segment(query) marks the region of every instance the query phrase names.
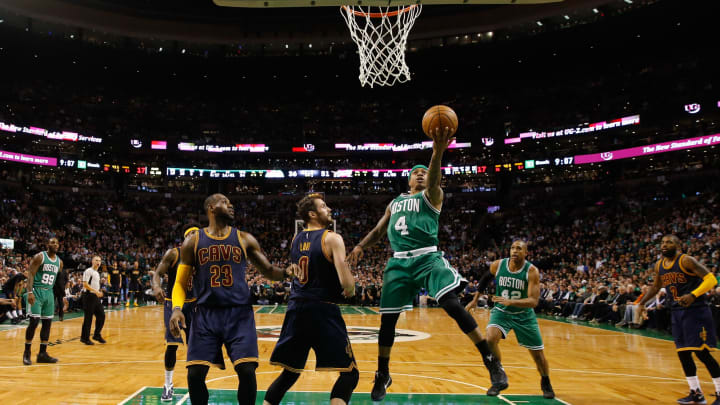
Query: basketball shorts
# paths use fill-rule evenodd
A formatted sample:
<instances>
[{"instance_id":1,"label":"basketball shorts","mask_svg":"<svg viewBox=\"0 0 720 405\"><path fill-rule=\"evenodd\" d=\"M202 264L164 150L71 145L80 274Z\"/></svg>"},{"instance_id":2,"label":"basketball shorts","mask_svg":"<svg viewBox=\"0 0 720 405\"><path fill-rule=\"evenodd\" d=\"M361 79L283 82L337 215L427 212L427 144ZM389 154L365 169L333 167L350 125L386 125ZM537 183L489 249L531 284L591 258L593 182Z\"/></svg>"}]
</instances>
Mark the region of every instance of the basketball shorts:
<instances>
[{"instance_id":1,"label":"basketball shorts","mask_svg":"<svg viewBox=\"0 0 720 405\"><path fill-rule=\"evenodd\" d=\"M173 309L171 300L166 299L164 305L165 340L167 345L176 345L183 344L183 341L181 337L174 337L170 332L170 319L172 315ZM182 311L185 317L185 321L187 329L185 330L186 334L186 340L189 340L189 332L192 321L193 310L195 306L195 302L186 302L183 306Z\"/></svg>"},{"instance_id":2,"label":"basketball shorts","mask_svg":"<svg viewBox=\"0 0 720 405\"><path fill-rule=\"evenodd\" d=\"M515 313L501 311L498 307L491 310L490 319L487 328L494 327L498 328L502 333L504 340L510 332L514 330L518 344L530 350L544 350L542 338L536 316L532 310L528 310Z\"/></svg>"},{"instance_id":3,"label":"basketball shorts","mask_svg":"<svg viewBox=\"0 0 720 405\"><path fill-rule=\"evenodd\" d=\"M129 284L128 291L137 293L140 292L140 284L137 282L131 281Z\"/></svg>"},{"instance_id":4,"label":"basketball shorts","mask_svg":"<svg viewBox=\"0 0 720 405\"><path fill-rule=\"evenodd\" d=\"M199 364L217 367L221 369L225 368L222 352L222 346L225 346L228 356L234 366L240 363L249 362L258 363L258 346L253 309L251 305L225 307L209 307L202 305L196 305L193 316L188 342L187 366Z\"/></svg>"},{"instance_id":5,"label":"basketball shorts","mask_svg":"<svg viewBox=\"0 0 720 405\"><path fill-rule=\"evenodd\" d=\"M120 286L118 285L111 285L108 290L110 295L119 295L120 293Z\"/></svg>"},{"instance_id":6,"label":"basketball shorts","mask_svg":"<svg viewBox=\"0 0 720 405\"><path fill-rule=\"evenodd\" d=\"M426 288L431 298L438 300L449 292L461 290L467 282L449 263L439 251L412 258L399 258L391 257L388 261L384 273L380 304L380 313L399 313L412 309L413 300L421 288Z\"/></svg>"},{"instance_id":7,"label":"basketball shorts","mask_svg":"<svg viewBox=\"0 0 720 405\"><path fill-rule=\"evenodd\" d=\"M271 356L270 363L296 373L303 372L310 349L315 352L316 360L315 371L334 371L347 372L357 367L349 339L345 323L338 306L331 303L308 300L289 300L280 336Z\"/></svg>"},{"instance_id":8,"label":"basketball shorts","mask_svg":"<svg viewBox=\"0 0 720 405\"><path fill-rule=\"evenodd\" d=\"M672 327L672 332L677 351L692 350L700 350L707 349L711 351L717 350L717 341L715 329L711 311L707 305L700 307L693 307L685 309L677 309L671 311Z\"/></svg>"},{"instance_id":9,"label":"basketball shorts","mask_svg":"<svg viewBox=\"0 0 720 405\"><path fill-rule=\"evenodd\" d=\"M23 298L26 304L26 308L28 308L28 313L30 317L38 317L42 319L53 319L55 308L55 299L53 289L48 289L34 288L33 291L35 299L35 303L33 305L29 305L27 298L28 294L24 294Z\"/></svg>"}]
</instances>

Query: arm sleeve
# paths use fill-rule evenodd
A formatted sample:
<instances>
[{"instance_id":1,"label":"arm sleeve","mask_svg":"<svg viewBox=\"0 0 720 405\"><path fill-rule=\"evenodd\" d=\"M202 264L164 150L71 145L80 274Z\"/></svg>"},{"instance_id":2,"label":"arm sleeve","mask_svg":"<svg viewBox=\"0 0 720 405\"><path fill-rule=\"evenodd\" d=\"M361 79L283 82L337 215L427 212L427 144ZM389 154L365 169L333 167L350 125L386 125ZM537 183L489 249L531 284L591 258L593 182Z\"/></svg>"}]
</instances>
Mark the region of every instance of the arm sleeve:
<instances>
[{"instance_id":1,"label":"arm sleeve","mask_svg":"<svg viewBox=\"0 0 720 405\"><path fill-rule=\"evenodd\" d=\"M187 285L187 281L191 271L191 266L185 264L181 264L178 266L177 273L175 283L172 289L172 304L173 308L177 307L182 308L186 297L186 293L185 286Z\"/></svg>"},{"instance_id":2,"label":"arm sleeve","mask_svg":"<svg viewBox=\"0 0 720 405\"><path fill-rule=\"evenodd\" d=\"M707 273L703 278L703 282L694 290L690 293L695 297L699 297L703 295L712 289L717 284L717 280L712 273Z\"/></svg>"}]
</instances>

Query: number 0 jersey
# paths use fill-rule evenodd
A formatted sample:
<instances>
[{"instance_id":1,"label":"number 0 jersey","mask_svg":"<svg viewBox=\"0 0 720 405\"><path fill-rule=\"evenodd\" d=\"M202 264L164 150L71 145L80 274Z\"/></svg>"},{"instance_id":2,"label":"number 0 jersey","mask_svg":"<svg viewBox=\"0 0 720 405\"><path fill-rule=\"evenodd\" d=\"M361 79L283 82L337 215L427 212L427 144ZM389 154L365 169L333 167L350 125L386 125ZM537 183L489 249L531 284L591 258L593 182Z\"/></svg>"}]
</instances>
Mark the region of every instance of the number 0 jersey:
<instances>
[{"instance_id":1,"label":"number 0 jersey","mask_svg":"<svg viewBox=\"0 0 720 405\"><path fill-rule=\"evenodd\" d=\"M668 266L664 257L656 263L656 269L658 269L662 287L666 288L667 296L670 301L670 306L671 310L688 309L679 304L677 300L684 295L689 294L701 284L703 280L693 273L685 270L681 263L684 254L679 254ZM689 308L707 306L706 296L704 295L696 298Z\"/></svg>"},{"instance_id":2,"label":"number 0 jersey","mask_svg":"<svg viewBox=\"0 0 720 405\"><path fill-rule=\"evenodd\" d=\"M299 272L293 280L290 299L298 298L332 302L339 302L342 298L342 289L337 271L331 258L327 256L323 250L325 238L330 231L323 229L316 230L304 230L298 233L293 240L291 247L291 261L300 268Z\"/></svg>"},{"instance_id":3,"label":"number 0 jersey","mask_svg":"<svg viewBox=\"0 0 720 405\"><path fill-rule=\"evenodd\" d=\"M42 250L43 260L34 277L33 282L33 289L52 289L58 274L60 267L60 258L56 255L55 260L51 260L47 252Z\"/></svg>"},{"instance_id":4,"label":"number 0 jersey","mask_svg":"<svg viewBox=\"0 0 720 405\"><path fill-rule=\"evenodd\" d=\"M528 290L529 282L528 277L530 268L533 264L526 260L524 265L521 269L514 272L509 269L510 258L506 258L501 260L499 267L495 275L496 283L496 294L494 295L509 299L522 299L528 297ZM524 308L513 306L507 306L500 304L495 304L495 308L501 311L511 313L520 313L529 311L532 312L533 308Z\"/></svg>"},{"instance_id":5,"label":"number 0 jersey","mask_svg":"<svg viewBox=\"0 0 720 405\"><path fill-rule=\"evenodd\" d=\"M195 272L192 279L192 288L193 294L197 299L197 304L215 307L223 307L243 305L250 305L250 293L246 278L247 255L238 229L231 226L229 232L221 237L211 236L206 228L199 231L195 249Z\"/></svg>"},{"instance_id":6,"label":"number 0 jersey","mask_svg":"<svg viewBox=\"0 0 720 405\"><path fill-rule=\"evenodd\" d=\"M438 246L438 225L440 213L431 203L427 195L424 191L414 194L402 194L393 200L390 204L391 215L387 230L387 234L393 251L400 252L414 250L427 247Z\"/></svg>"}]
</instances>

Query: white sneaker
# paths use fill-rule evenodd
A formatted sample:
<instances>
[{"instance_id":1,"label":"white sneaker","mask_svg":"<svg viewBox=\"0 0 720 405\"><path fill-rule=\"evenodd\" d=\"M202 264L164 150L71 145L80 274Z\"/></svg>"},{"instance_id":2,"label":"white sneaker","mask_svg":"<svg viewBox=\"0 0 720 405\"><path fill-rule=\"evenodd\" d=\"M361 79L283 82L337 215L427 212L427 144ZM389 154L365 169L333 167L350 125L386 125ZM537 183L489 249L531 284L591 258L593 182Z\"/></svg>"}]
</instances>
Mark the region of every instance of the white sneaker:
<instances>
[{"instance_id":1,"label":"white sneaker","mask_svg":"<svg viewBox=\"0 0 720 405\"><path fill-rule=\"evenodd\" d=\"M173 400L174 390L174 388L172 384L168 387L169 386L164 386L163 389L163 393L161 397L161 401L164 402L169 402Z\"/></svg>"}]
</instances>

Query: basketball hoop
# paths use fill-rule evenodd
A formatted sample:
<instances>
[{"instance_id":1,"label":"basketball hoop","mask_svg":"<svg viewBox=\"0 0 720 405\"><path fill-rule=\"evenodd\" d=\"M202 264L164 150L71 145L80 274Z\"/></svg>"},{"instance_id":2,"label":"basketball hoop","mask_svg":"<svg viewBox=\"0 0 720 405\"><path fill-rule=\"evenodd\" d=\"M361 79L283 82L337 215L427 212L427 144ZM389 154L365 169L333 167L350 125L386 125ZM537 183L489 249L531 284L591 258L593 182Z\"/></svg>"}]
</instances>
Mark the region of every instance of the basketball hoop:
<instances>
[{"instance_id":1,"label":"basketball hoop","mask_svg":"<svg viewBox=\"0 0 720 405\"><path fill-rule=\"evenodd\" d=\"M362 86L391 86L398 82L402 83L411 80L410 72L405 60L405 53L408 35L422 9L421 3L408 6L366 7L351 5L341 6L341 13L348 26L353 40L357 44L360 61L360 71L359 78Z\"/></svg>"}]
</instances>

